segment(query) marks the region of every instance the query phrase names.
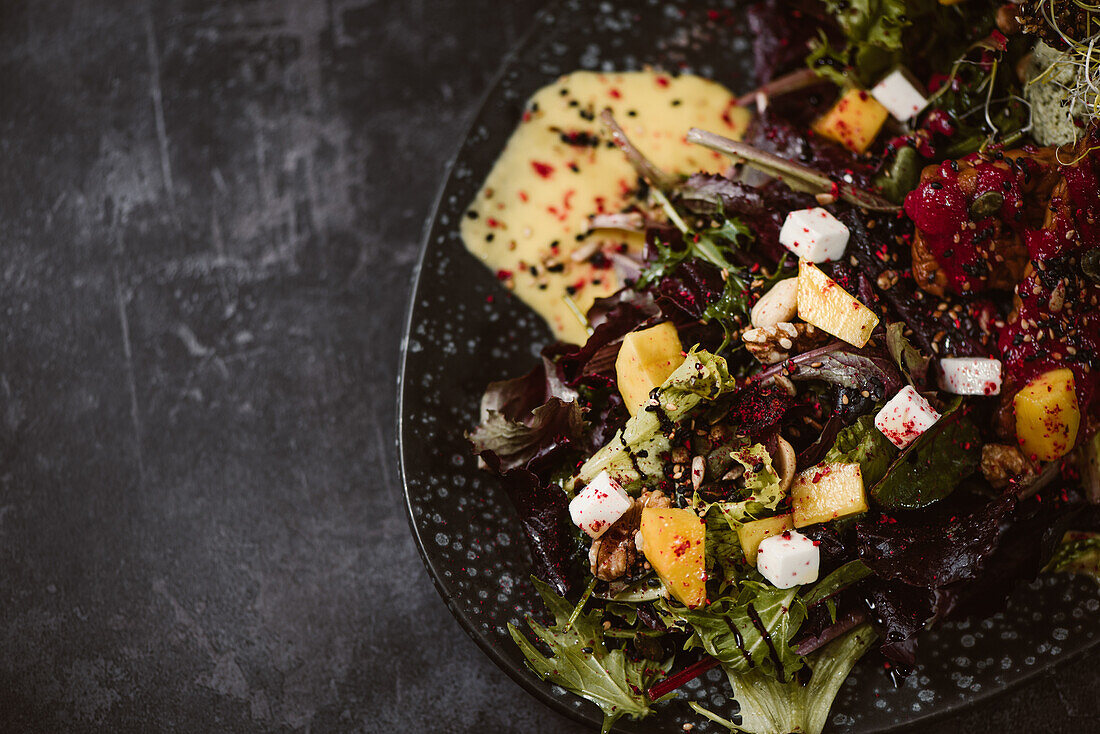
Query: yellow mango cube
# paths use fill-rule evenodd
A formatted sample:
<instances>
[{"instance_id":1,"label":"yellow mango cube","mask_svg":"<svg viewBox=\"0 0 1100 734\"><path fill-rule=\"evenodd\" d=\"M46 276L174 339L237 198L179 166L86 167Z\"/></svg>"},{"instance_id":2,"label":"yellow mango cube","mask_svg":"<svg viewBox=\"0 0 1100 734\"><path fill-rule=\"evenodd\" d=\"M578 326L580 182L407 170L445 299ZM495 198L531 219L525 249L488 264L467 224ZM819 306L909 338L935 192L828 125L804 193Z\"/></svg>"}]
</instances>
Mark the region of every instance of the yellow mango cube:
<instances>
[{"instance_id":1,"label":"yellow mango cube","mask_svg":"<svg viewBox=\"0 0 1100 734\"><path fill-rule=\"evenodd\" d=\"M1068 367L1048 371L1035 378L1016 394L1013 401L1015 414L1016 433L1022 452L1033 460L1052 461L1061 458L1072 449L1076 441L1080 420L1080 412L1075 389L1074 374Z\"/></svg>"},{"instance_id":2,"label":"yellow mango cube","mask_svg":"<svg viewBox=\"0 0 1100 734\"><path fill-rule=\"evenodd\" d=\"M861 349L866 344L879 320L878 316L812 263L801 258L799 264L797 306L799 318Z\"/></svg>"},{"instance_id":3,"label":"yellow mango cube","mask_svg":"<svg viewBox=\"0 0 1100 734\"><path fill-rule=\"evenodd\" d=\"M696 608L706 603L705 534L705 522L694 511L687 509L646 507L642 511L640 530L642 537L644 555L672 595L687 607Z\"/></svg>"},{"instance_id":4,"label":"yellow mango cube","mask_svg":"<svg viewBox=\"0 0 1100 734\"><path fill-rule=\"evenodd\" d=\"M791 503L793 514L793 523L796 528L833 520L844 516L865 512L868 507L860 465L852 463L823 463L807 469L796 476L791 489Z\"/></svg>"},{"instance_id":5,"label":"yellow mango cube","mask_svg":"<svg viewBox=\"0 0 1100 734\"><path fill-rule=\"evenodd\" d=\"M649 399L651 391L662 384L683 361L685 357L676 328L670 321L643 330L629 333L624 337L616 362L616 373L618 388L630 415L634 416Z\"/></svg>"},{"instance_id":6,"label":"yellow mango cube","mask_svg":"<svg viewBox=\"0 0 1100 734\"><path fill-rule=\"evenodd\" d=\"M868 91L853 88L844 93L836 103L813 124L814 131L826 138L836 141L856 153L863 153L875 139L889 114L886 108L873 98Z\"/></svg>"},{"instance_id":7,"label":"yellow mango cube","mask_svg":"<svg viewBox=\"0 0 1100 734\"><path fill-rule=\"evenodd\" d=\"M768 537L781 534L786 531L794 529L793 518L791 512L783 515L747 522L737 528L738 537L747 562L752 566L756 565L759 546L762 540Z\"/></svg>"}]
</instances>

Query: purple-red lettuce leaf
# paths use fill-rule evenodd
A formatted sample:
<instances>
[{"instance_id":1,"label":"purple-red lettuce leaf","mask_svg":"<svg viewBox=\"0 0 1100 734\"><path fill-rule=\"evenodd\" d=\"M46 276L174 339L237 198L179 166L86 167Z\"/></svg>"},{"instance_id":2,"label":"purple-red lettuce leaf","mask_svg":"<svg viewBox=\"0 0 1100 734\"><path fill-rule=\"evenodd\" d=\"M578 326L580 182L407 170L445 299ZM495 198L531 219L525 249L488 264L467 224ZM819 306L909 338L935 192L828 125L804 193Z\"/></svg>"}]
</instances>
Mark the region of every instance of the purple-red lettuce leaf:
<instances>
[{"instance_id":1,"label":"purple-red lettuce leaf","mask_svg":"<svg viewBox=\"0 0 1100 734\"><path fill-rule=\"evenodd\" d=\"M551 586L560 595L565 596L575 587L578 567L584 554L576 531L571 523L568 510L568 498L559 486L541 481L538 476L524 468L505 469L500 460L492 451L485 450L478 454L492 472L499 477L501 484L517 513L527 538L532 557L535 576Z\"/></svg>"},{"instance_id":2,"label":"purple-red lettuce leaf","mask_svg":"<svg viewBox=\"0 0 1100 734\"><path fill-rule=\"evenodd\" d=\"M907 584L931 589L974 578L981 572L983 563L996 547L1000 532L1000 525L1010 514L1017 501L1012 494L990 501L980 496L960 495L951 500L920 511L885 515L859 523L856 533L860 558L882 579L897 579Z\"/></svg>"},{"instance_id":3,"label":"purple-red lettuce leaf","mask_svg":"<svg viewBox=\"0 0 1100 734\"><path fill-rule=\"evenodd\" d=\"M512 421L504 412L489 411L484 420L467 435L476 453L491 451L498 457L505 471L526 465L537 456L544 456L548 449L566 448L572 446L583 439L585 431L581 408L576 400L565 402L553 396L543 404L533 409L528 415Z\"/></svg>"},{"instance_id":4,"label":"purple-red lettuce leaf","mask_svg":"<svg viewBox=\"0 0 1100 734\"><path fill-rule=\"evenodd\" d=\"M934 616L933 595L928 589L913 586L897 581L886 581L871 576L861 587L872 622L882 639L881 653L894 663L910 669L915 663L915 645L917 637Z\"/></svg>"},{"instance_id":5,"label":"purple-red lettuce leaf","mask_svg":"<svg viewBox=\"0 0 1100 734\"><path fill-rule=\"evenodd\" d=\"M757 84L764 84L782 74L803 65L811 47L811 42L817 39L822 28L826 28L833 37L839 39L840 34L834 23L823 12L820 4L798 0L791 2L784 0L764 0L750 6L746 14L753 41L753 54Z\"/></svg>"},{"instance_id":6,"label":"purple-red lettuce leaf","mask_svg":"<svg viewBox=\"0 0 1100 734\"><path fill-rule=\"evenodd\" d=\"M981 571L975 578L936 590L937 617L987 617L1002 609L1009 595L1018 584L1034 580L1049 561L1067 530L1074 529L1098 529L1096 513L1069 487L1063 496L1061 488L1052 488L1042 496L1019 501L1010 521L1002 522L996 548L984 558Z\"/></svg>"}]
</instances>

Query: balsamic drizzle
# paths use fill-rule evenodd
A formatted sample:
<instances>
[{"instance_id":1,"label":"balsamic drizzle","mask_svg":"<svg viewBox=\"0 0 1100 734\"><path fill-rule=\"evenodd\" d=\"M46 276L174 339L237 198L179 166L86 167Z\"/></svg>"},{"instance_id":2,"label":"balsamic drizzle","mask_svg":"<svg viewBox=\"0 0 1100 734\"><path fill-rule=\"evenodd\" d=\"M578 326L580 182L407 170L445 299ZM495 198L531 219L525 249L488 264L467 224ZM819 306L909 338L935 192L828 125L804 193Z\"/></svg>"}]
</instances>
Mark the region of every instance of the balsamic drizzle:
<instances>
[{"instance_id":1,"label":"balsamic drizzle","mask_svg":"<svg viewBox=\"0 0 1100 734\"><path fill-rule=\"evenodd\" d=\"M753 605L749 603L746 610L750 619L764 640L768 647L770 656L775 664L777 676L780 682L785 682L786 678L785 671L780 658L770 635Z\"/></svg>"}]
</instances>

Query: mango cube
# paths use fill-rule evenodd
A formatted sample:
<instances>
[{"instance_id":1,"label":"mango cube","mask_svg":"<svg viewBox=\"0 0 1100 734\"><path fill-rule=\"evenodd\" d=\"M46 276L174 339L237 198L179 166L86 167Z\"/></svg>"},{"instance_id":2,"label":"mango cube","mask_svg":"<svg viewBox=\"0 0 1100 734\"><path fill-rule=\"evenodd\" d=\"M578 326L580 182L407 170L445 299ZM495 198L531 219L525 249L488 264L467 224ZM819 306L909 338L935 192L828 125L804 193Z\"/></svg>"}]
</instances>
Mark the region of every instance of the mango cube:
<instances>
[{"instance_id":1,"label":"mango cube","mask_svg":"<svg viewBox=\"0 0 1100 734\"><path fill-rule=\"evenodd\" d=\"M618 388L630 415L634 416L649 399L651 391L662 384L684 360L684 353L675 326L669 321L647 329L629 333L624 337L616 362L616 372Z\"/></svg>"},{"instance_id":2,"label":"mango cube","mask_svg":"<svg viewBox=\"0 0 1100 734\"><path fill-rule=\"evenodd\" d=\"M813 124L814 131L826 138L836 141L856 153L863 153L875 139L889 114L888 110L865 90L853 88L844 93L836 103Z\"/></svg>"},{"instance_id":3,"label":"mango cube","mask_svg":"<svg viewBox=\"0 0 1100 734\"><path fill-rule=\"evenodd\" d=\"M877 315L849 293L811 262L801 258L799 265L797 305L799 318L861 349L866 344L879 320Z\"/></svg>"},{"instance_id":4,"label":"mango cube","mask_svg":"<svg viewBox=\"0 0 1100 734\"><path fill-rule=\"evenodd\" d=\"M705 536L706 524L694 511L687 509L646 507L642 511L640 530L643 541L644 555L672 595L687 607L695 608L703 605L706 601Z\"/></svg>"},{"instance_id":5,"label":"mango cube","mask_svg":"<svg viewBox=\"0 0 1100 734\"><path fill-rule=\"evenodd\" d=\"M781 534L786 531L794 528L792 513L782 515L748 522L737 528L738 537L747 562L752 566L756 566L759 546L762 540L768 537Z\"/></svg>"},{"instance_id":6,"label":"mango cube","mask_svg":"<svg viewBox=\"0 0 1100 734\"><path fill-rule=\"evenodd\" d=\"M1035 378L1016 394L1014 398L1016 433L1021 449L1026 456L1042 461L1053 461L1067 454L1074 447L1080 422L1080 412L1077 399L1073 372L1068 367L1048 371Z\"/></svg>"},{"instance_id":7,"label":"mango cube","mask_svg":"<svg viewBox=\"0 0 1100 734\"><path fill-rule=\"evenodd\" d=\"M791 500L794 527L799 528L818 523L830 521L844 516L865 512L868 507L860 465L852 463L823 463L807 469L796 476L791 489Z\"/></svg>"}]
</instances>

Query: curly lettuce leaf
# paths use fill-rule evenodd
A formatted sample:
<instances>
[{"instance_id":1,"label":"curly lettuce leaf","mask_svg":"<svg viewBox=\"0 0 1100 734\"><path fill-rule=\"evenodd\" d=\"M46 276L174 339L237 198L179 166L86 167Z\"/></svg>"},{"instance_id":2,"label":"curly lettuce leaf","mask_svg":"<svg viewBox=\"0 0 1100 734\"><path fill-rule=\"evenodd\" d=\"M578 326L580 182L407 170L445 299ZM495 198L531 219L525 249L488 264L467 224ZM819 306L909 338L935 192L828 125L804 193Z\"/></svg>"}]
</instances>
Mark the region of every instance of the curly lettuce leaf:
<instances>
[{"instance_id":1,"label":"curly lettuce leaf","mask_svg":"<svg viewBox=\"0 0 1100 734\"><path fill-rule=\"evenodd\" d=\"M739 726L692 703L692 708L702 715L730 730L750 734L788 734L795 731L804 734L821 734L826 724L832 704L840 687L857 661L874 643L876 636L870 625L863 623L806 658L806 664L812 671L808 684L803 685L796 680L781 682L757 670L744 673L726 667L727 675L734 690L734 697L739 705L742 722Z\"/></svg>"},{"instance_id":2,"label":"curly lettuce leaf","mask_svg":"<svg viewBox=\"0 0 1100 734\"><path fill-rule=\"evenodd\" d=\"M746 498L738 501L723 501L709 504L701 503L696 496L695 501L696 506L717 507L733 529L739 524L763 517L776 509L783 495L778 474L772 465L771 457L762 443L753 445L733 451L730 456L744 467L742 478Z\"/></svg>"},{"instance_id":3,"label":"curly lettuce leaf","mask_svg":"<svg viewBox=\"0 0 1100 734\"><path fill-rule=\"evenodd\" d=\"M744 574L747 568L738 535L723 513L719 512L709 512L706 516L705 554L708 577L720 579L725 585L735 585Z\"/></svg>"},{"instance_id":4,"label":"curly lettuce leaf","mask_svg":"<svg viewBox=\"0 0 1100 734\"><path fill-rule=\"evenodd\" d=\"M806 611L798 596L798 588L782 590L758 581L742 581L738 594L720 598L700 609L688 609L665 601L658 604L693 632L684 649L700 647L717 659L728 669L746 673L755 669L775 678L787 680L802 667L803 661L790 646L791 639L805 619Z\"/></svg>"},{"instance_id":5,"label":"curly lettuce leaf","mask_svg":"<svg viewBox=\"0 0 1100 734\"><path fill-rule=\"evenodd\" d=\"M734 388L735 380L730 374L725 359L707 352L693 350L656 392L657 406L648 406L629 419L624 428L615 433L613 439L587 460L566 487L570 488L576 483L587 483L604 470L621 485L627 487L661 475L663 466L661 455L669 451L668 426L676 424L689 415L704 401L711 401Z\"/></svg>"},{"instance_id":6,"label":"curly lettuce leaf","mask_svg":"<svg viewBox=\"0 0 1100 734\"><path fill-rule=\"evenodd\" d=\"M824 5L846 37L847 44L842 47L831 46L823 32L808 59L809 66L819 73L845 86L853 79L861 86L869 86L900 59L903 43L903 31L911 22L906 0L825 0Z\"/></svg>"},{"instance_id":7,"label":"curly lettuce leaf","mask_svg":"<svg viewBox=\"0 0 1100 734\"><path fill-rule=\"evenodd\" d=\"M867 414L862 416L852 425L840 430L832 447L825 455L824 462L831 463L859 463L865 486L874 486L886 473L897 453L896 449L874 425L874 414Z\"/></svg>"},{"instance_id":8,"label":"curly lettuce leaf","mask_svg":"<svg viewBox=\"0 0 1100 734\"><path fill-rule=\"evenodd\" d=\"M509 633L524 654L531 669L541 678L552 682L598 705L604 713L602 732L607 732L622 715L639 720L653 712L653 703L646 694L649 687L666 674L672 665L672 659L661 662L643 659L635 661L627 658L621 649L608 649L604 642L603 616L600 611L576 614L570 626L569 621L576 611L565 599L557 595L544 584L533 578L536 589L555 618L555 625L546 627L529 618L528 623L536 638L550 648L551 656L547 657L521 632L509 623Z\"/></svg>"}]
</instances>

